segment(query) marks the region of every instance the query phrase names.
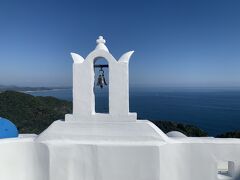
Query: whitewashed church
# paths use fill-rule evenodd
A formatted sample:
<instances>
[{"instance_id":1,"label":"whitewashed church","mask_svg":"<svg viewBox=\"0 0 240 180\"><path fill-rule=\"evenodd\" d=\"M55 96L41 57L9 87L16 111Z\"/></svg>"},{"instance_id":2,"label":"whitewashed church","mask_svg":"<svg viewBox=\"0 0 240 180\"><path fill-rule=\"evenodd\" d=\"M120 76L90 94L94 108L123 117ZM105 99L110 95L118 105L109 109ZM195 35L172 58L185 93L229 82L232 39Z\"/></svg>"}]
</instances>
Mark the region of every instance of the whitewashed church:
<instances>
[{"instance_id":1,"label":"whitewashed church","mask_svg":"<svg viewBox=\"0 0 240 180\"><path fill-rule=\"evenodd\" d=\"M75 53L71 53L73 60L73 113L65 115L65 121L57 120L39 135L23 134L16 138L0 139L0 180L235 180L240 179L240 139L220 139L209 137L200 138L188 137L179 132L172 132L165 134L161 130L148 120L137 120L137 114L129 112L129 61L134 51L131 51L124 54L117 60L109 51L105 44L105 41L101 35L97 40L97 47L85 58ZM94 68L109 68L109 113L95 113L95 96L94 92L95 78ZM102 73L97 80L100 87L107 84ZM109 65L94 65L99 58L105 58Z\"/></svg>"}]
</instances>

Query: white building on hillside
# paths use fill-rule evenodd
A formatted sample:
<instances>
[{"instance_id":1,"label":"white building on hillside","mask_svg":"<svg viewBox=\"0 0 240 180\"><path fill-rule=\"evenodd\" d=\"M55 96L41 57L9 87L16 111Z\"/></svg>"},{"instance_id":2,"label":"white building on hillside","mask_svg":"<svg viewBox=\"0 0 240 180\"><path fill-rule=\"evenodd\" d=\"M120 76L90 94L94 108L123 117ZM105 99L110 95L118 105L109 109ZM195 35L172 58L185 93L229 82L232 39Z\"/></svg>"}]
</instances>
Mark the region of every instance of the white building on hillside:
<instances>
[{"instance_id":1,"label":"white building on hillside","mask_svg":"<svg viewBox=\"0 0 240 180\"><path fill-rule=\"evenodd\" d=\"M187 137L178 132L171 132L166 135L157 127L149 121L145 120L137 120L137 114L129 112L129 78L128 71L129 59L134 51L126 52L118 61L114 58L105 45L105 40L100 36L97 42L97 46L85 59L78 54L72 53L73 61L73 114L67 114L64 121L57 120L38 136L34 135L22 135L18 138L4 139L0 140L0 180L226 180L231 180L240 179L240 139L199 138ZM95 78L94 69L95 62L99 58L104 58L108 61L109 75L109 114L95 113L95 96L93 91ZM98 80L100 84L104 85L104 80L101 75Z\"/></svg>"}]
</instances>

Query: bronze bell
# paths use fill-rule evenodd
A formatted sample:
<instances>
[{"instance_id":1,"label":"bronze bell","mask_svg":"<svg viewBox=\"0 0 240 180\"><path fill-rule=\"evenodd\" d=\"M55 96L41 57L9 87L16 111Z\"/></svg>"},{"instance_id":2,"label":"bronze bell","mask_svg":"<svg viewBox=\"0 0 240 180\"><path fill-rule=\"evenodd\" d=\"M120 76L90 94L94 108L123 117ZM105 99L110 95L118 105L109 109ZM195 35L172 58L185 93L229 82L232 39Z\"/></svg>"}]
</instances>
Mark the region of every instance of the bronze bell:
<instances>
[{"instance_id":1,"label":"bronze bell","mask_svg":"<svg viewBox=\"0 0 240 180\"><path fill-rule=\"evenodd\" d=\"M100 88L104 88L103 87L105 84L107 87L107 85L104 75L104 70L103 72L102 67L99 71L99 74L97 82L97 86L100 86Z\"/></svg>"}]
</instances>

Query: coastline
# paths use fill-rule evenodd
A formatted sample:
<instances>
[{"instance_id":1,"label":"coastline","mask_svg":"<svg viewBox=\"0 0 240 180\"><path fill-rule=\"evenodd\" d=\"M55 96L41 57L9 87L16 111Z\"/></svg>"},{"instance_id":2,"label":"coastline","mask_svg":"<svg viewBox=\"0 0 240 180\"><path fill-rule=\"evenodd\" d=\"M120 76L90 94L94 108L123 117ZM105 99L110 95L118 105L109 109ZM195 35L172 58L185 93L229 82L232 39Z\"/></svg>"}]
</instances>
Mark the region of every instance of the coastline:
<instances>
[{"instance_id":1,"label":"coastline","mask_svg":"<svg viewBox=\"0 0 240 180\"><path fill-rule=\"evenodd\" d=\"M71 88L55 88L53 89L39 90L28 90L20 91L18 92L27 93L41 92L57 91L66 90L68 90L73 89Z\"/></svg>"}]
</instances>

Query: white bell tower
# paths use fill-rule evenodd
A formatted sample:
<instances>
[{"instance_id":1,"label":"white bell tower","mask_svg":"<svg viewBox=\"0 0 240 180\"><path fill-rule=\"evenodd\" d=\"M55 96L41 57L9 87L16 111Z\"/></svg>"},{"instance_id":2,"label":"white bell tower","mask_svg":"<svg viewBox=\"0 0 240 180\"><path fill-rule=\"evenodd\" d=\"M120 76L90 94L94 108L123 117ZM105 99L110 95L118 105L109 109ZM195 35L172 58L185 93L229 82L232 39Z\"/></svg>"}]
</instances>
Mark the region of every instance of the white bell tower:
<instances>
[{"instance_id":1,"label":"white bell tower","mask_svg":"<svg viewBox=\"0 0 240 180\"><path fill-rule=\"evenodd\" d=\"M119 60L116 60L109 51L105 44L106 42L101 35L100 37L96 40L97 44L96 49L89 53L89 55L85 59L81 56L75 53L71 53L74 62L73 65L73 114L67 114L65 118L66 121L101 121L122 122L137 121L137 113L129 113L129 62L130 58L134 51L130 51L122 55ZM99 58L104 58L107 60L109 69L109 114L103 113L95 113L95 105L94 82L95 82L94 75L94 61Z\"/></svg>"}]
</instances>

